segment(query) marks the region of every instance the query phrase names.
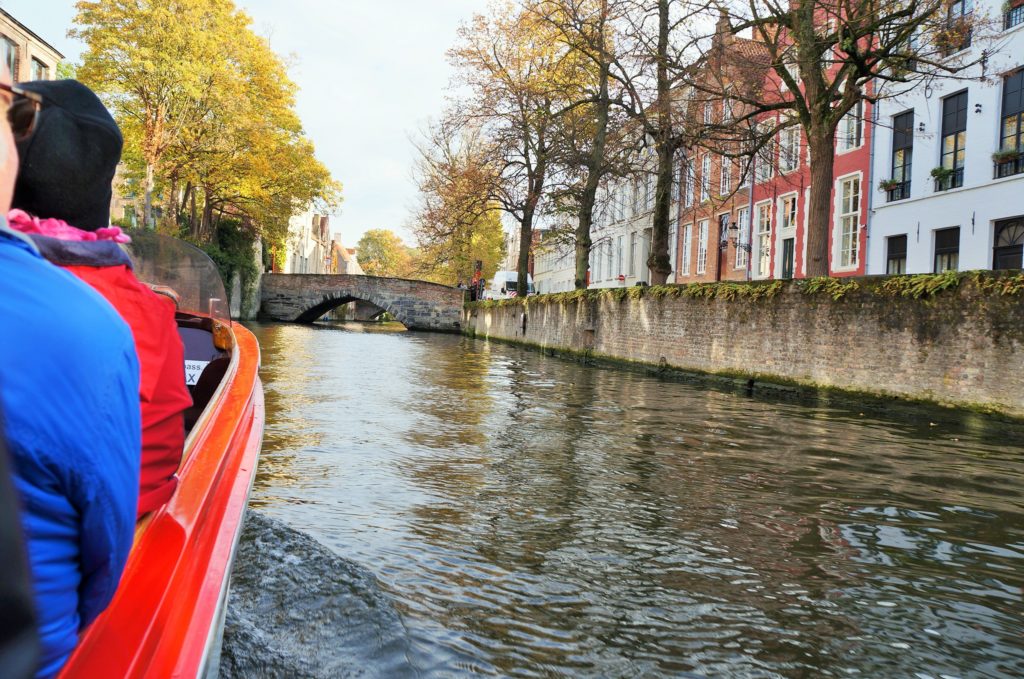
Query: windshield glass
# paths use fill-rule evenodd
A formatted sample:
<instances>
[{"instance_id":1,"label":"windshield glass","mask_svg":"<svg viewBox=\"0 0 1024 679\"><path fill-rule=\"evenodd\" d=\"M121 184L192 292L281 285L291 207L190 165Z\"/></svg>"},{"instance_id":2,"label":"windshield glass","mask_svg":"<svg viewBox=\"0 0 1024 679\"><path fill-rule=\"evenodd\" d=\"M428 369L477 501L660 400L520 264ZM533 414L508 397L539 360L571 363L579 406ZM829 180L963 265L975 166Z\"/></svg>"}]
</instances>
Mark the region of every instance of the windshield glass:
<instances>
[{"instance_id":1,"label":"windshield glass","mask_svg":"<svg viewBox=\"0 0 1024 679\"><path fill-rule=\"evenodd\" d=\"M178 297L178 310L225 320L229 319L228 299L216 265L203 251L186 242L148 230L134 230L129 233L133 241L126 246L133 263L135 273L139 280L147 284L169 288Z\"/></svg>"}]
</instances>

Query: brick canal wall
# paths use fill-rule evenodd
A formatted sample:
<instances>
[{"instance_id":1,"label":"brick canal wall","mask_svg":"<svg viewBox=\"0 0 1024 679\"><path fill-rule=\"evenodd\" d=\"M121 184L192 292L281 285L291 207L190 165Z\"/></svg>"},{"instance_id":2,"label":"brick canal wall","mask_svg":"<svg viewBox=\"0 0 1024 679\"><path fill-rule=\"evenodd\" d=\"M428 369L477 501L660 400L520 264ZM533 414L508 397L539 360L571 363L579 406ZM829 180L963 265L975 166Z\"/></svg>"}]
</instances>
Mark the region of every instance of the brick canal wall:
<instances>
[{"instance_id":1,"label":"brick canal wall","mask_svg":"<svg viewBox=\"0 0 1024 679\"><path fill-rule=\"evenodd\" d=\"M553 350L699 373L723 374L761 382L788 383L934 401L944 404L988 409L1024 417L1024 275L1001 279L970 274L952 278L946 275L764 284L699 285L604 292L570 293L530 298L526 304L470 304L464 311L463 327L468 334L527 344Z\"/></svg>"}]
</instances>

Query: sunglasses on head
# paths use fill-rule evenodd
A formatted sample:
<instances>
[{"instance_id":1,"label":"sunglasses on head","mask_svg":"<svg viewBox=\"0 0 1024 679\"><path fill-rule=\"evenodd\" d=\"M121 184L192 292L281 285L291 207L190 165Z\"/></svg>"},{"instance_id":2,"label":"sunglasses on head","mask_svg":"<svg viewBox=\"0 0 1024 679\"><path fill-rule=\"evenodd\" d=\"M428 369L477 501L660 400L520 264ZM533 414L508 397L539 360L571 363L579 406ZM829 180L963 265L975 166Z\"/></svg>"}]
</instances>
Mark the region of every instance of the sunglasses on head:
<instances>
[{"instance_id":1,"label":"sunglasses on head","mask_svg":"<svg viewBox=\"0 0 1024 679\"><path fill-rule=\"evenodd\" d=\"M12 85L0 82L0 90L10 93L11 99L7 112L7 118L16 141L21 141L31 136L35 129L44 99L40 94Z\"/></svg>"}]
</instances>

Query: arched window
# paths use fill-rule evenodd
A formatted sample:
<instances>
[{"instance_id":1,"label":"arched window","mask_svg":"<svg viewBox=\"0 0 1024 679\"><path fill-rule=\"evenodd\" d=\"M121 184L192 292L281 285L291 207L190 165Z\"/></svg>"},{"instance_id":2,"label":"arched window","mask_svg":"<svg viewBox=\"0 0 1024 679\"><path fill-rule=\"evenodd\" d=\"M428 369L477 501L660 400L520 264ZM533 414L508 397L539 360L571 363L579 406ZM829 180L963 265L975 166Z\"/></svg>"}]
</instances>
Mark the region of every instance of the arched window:
<instances>
[{"instance_id":1,"label":"arched window","mask_svg":"<svg viewBox=\"0 0 1024 679\"><path fill-rule=\"evenodd\" d=\"M1018 217L1013 219L997 222L995 226L995 237L993 269L1019 269L1024 268L1024 217Z\"/></svg>"}]
</instances>

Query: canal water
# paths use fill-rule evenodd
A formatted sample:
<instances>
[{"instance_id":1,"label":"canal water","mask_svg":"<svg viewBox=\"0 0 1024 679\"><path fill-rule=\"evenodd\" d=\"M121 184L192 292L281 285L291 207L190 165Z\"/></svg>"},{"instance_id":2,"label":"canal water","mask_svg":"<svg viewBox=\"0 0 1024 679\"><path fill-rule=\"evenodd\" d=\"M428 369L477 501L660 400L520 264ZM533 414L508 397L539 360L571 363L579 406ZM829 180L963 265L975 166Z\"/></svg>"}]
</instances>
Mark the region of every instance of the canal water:
<instances>
[{"instance_id":1,"label":"canal water","mask_svg":"<svg viewBox=\"0 0 1024 679\"><path fill-rule=\"evenodd\" d=\"M749 397L630 372L588 367L513 347L453 336L281 325L253 325L262 347L268 426L249 519L234 579L222 667L226 676L421 677L500 676L667 677L1024 677L1024 431L1020 426L934 409L901 406L882 411Z\"/></svg>"}]
</instances>

